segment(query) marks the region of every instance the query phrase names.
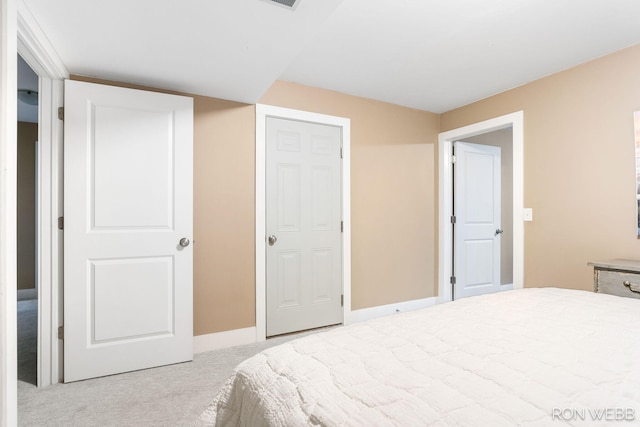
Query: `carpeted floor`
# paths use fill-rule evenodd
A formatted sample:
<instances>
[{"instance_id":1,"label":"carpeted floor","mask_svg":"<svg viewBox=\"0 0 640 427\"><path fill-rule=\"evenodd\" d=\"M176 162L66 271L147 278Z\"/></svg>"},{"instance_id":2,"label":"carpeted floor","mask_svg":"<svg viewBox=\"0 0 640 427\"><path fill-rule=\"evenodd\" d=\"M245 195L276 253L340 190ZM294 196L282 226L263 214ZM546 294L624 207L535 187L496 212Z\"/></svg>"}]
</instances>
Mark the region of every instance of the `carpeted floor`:
<instances>
[{"instance_id":1,"label":"carpeted floor","mask_svg":"<svg viewBox=\"0 0 640 427\"><path fill-rule=\"evenodd\" d=\"M44 388L35 388L35 360L33 377L21 377L18 386L18 420L20 426L190 426L207 406L237 364L262 350L309 333L309 332L270 339L265 342L209 352L196 355L193 362L174 365L66 384L59 384ZM32 348L24 342L19 344L20 349Z\"/></svg>"},{"instance_id":2,"label":"carpeted floor","mask_svg":"<svg viewBox=\"0 0 640 427\"><path fill-rule=\"evenodd\" d=\"M17 306L18 332L18 381L29 383L36 386L37 378L37 313L38 307L37 300L28 300L18 301Z\"/></svg>"}]
</instances>

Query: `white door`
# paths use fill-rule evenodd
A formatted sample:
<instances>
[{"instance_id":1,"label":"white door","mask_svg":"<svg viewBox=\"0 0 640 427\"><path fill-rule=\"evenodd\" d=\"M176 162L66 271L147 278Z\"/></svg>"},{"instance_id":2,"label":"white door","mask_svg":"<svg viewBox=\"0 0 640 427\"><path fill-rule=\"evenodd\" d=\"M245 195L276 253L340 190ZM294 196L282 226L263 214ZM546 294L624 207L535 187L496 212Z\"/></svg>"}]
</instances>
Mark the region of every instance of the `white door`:
<instances>
[{"instance_id":1,"label":"white door","mask_svg":"<svg viewBox=\"0 0 640 427\"><path fill-rule=\"evenodd\" d=\"M267 118L266 125L266 262L267 336L271 336L329 325L342 323L342 281L341 190L341 127L274 118Z\"/></svg>"},{"instance_id":2,"label":"white door","mask_svg":"<svg viewBox=\"0 0 640 427\"><path fill-rule=\"evenodd\" d=\"M500 148L491 146L460 142L454 142L455 159L454 170L454 214L455 218L454 231L454 299L500 291L501 219L501 167Z\"/></svg>"},{"instance_id":3,"label":"white door","mask_svg":"<svg viewBox=\"0 0 640 427\"><path fill-rule=\"evenodd\" d=\"M73 81L65 81L64 176L64 378L66 382L192 360L192 248L187 240L192 239L192 196L193 106L191 98Z\"/></svg>"}]
</instances>

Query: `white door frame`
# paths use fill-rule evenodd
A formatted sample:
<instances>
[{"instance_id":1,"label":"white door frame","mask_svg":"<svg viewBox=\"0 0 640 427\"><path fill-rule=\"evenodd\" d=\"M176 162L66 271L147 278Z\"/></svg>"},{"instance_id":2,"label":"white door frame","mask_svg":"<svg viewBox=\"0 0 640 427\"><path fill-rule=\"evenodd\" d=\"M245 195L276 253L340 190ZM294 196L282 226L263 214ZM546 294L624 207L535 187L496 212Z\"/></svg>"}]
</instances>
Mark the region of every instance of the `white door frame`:
<instances>
[{"instance_id":1,"label":"white door frame","mask_svg":"<svg viewBox=\"0 0 640 427\"><path fill-rule=\"evenodd\" d=\"M524 197L524 111L513 113L445 132L439 134L438 149L439 185L439 232L438 299L439 303L452 301L450 278L452 274L452 235L453 229L450 219L453 213L452 207L453 183L451 158L452 154L452 142L497 130L511 127L513 135L512 139L513 147L513 289L519 289L524 287L524 224L523 219Z\"/></svg>"},{"instance_id":2,"label":"white door frame","mask_svg":"<svg viewBox=\"0 0 640 427\"><path fill-rule=\"evenodd\" d=\"M38 386L47 386L62 381L62 346L58 338L57 328L62 324L62 231L57 228L57 218L63 216L63 182L62 178L63 166L63 125L57 116L58 107L63 106L63 80L69 77L69 73L28 8L23 1L19 1L17 6L17 51L39 77L38 159L37 207L37 244L36 262L38 302L38 319L37 382Z\"/></svg>"},{"instance_id":3,"label":"white door frame","mask_svg":"<svg viewBox=\"0 0 640 427\"><path fill-rule=\"evenodd\" d=\"M0 0L0 153L0 382L0 427L17 426L17 351L16 310L17 294L16 238L17 174L17 61L16 0Z\"/></svg>"},{"instance_id":4,"label":"white door frame","mask_svg":"<svg viewBox=\"0 0 640 427\"><path fill-rule=\"evenodd\" d=\"M256 341L262 341L266 339L266 192L266 117L274 117L337 126L342 128L342 208L343 230L342 259L342 275L344 302L343 309L343 324L350 324L351 310L351 239L350 204L350 119L260 104L256 104L256 192L255 237L256 311Z\"/></svg>"}]
</instances>

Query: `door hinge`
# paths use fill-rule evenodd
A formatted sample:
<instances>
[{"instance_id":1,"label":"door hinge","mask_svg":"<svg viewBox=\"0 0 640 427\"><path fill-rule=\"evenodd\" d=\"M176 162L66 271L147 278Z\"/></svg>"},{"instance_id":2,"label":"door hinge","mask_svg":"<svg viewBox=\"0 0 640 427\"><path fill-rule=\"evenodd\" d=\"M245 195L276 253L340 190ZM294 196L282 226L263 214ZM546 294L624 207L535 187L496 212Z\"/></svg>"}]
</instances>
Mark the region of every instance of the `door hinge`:
<instances>
[{"instance_id":1,"label":"door hinge","mask_svg":"<svg viewBox=\"0 0 640 427\"><path fill-rule=\"evenodd\" d=\"M451 162L452 164L456 164L457 159L456 155L452 155L451 158Z\"/></svg>"},{"instance_id":2,"label":"door hinge","mask_svg":"<svg viewBox=\"0 0 640 427\"><path fill-rule=\"evenodd\" d=\"M451 222L452 224L456 224L456 217L457 216L453 215L451 217Z\"/></svg>"},{"instance_id":3,"label":"door hinge","mask_svg":"<svg viewBox=\"0 0 640 427\"><path fill-rule=\"evenodd\" d=\"M342 294L341 297L341 306L344 306L344 294Z\"/></svg>"},{"instance_id":4,"label":"door hinge","mask_svg":"<svg viewBox=\"0 0 640 427\"><path fill-rule=\"evenodd\" d=\"M344 231L344 221L341 221L341 228L340 226L341 230L341 233L345 232Z\"/></svg>"},{"instance_id":5,"label":"door hinge","mask_svg":"<svg viewBox=\"0 0 640 427\"><path fill-rule=\"evenodd\" d=\"M344 148L340 147L340 158L343 159L343 149Z\"/></svg>"},{"instance_id":6,"label":"door hinge","mask_svg":"<svg viewBox=\"0 0 640 427\"><path fill-rule=\"evenodd\" d=\"M59 107L58 110L58 119L64 121L64 107Z\"/></svg>"},{"instance_id":7,"label":"door hinge","mask_svg":"<svg viewBox=\"0 0 640 427\"><path fill-rule=\"evenodd\" d=\"M58 339L63 340L64 340L64 326L59 326L58 329Z\"/></svg>"},{"instance_id":8,"label":"door hinge","mask_svg":"<svg viewBox=\"0 0 640 427\"><path fill-rule=\"evenodd\" d=\"M59 217L58 220L58 228L59 230L63 230L64 228L64 217Z\"/></svg>"},{"instance_id":9,"label":"door hinge","mask_svg":"<svg viewBox=\"0 0 640 427\"><path fill-rule=\"evenodd\" d=\"M457 284L456 283L456 278L455 276L451 276L450 279L450 283L453 285Z\"/></svg>"}]
</instances>

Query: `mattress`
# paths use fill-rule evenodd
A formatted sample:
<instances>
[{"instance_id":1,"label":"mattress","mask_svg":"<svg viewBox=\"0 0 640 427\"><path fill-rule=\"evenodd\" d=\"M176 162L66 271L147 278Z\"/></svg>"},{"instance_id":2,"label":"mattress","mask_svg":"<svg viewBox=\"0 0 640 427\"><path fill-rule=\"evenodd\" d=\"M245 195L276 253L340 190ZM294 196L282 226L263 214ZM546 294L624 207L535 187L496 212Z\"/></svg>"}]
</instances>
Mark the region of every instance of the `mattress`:
<instances>
[{"instance_id":1,"label":"mattress","mask_svg":"<svg viewBox=\"0 0 640 427\"><path fill-rule=\"evenodd\" d=\"M402 426L423 425L446 426L470 425L474 426L606 425L619 421L640 419L640 352L640 300L581 291L551 288L532 288L473 297L412 312L403 313L359 323L304 337L264 351L240 364L199 420L200 425L235 426Z\"/></svg>"}]
</instances>

